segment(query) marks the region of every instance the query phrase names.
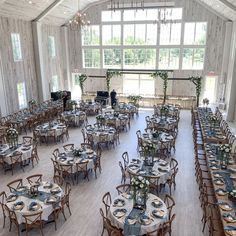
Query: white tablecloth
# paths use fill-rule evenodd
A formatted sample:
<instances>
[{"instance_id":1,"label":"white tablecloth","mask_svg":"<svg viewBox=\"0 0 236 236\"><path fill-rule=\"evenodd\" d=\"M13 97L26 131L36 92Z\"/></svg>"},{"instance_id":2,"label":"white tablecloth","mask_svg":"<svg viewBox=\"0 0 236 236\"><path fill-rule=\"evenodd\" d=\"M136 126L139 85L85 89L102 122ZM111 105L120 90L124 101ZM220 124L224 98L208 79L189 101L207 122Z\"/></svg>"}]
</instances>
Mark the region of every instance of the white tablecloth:
<instances>
[{"instance_id":1,"label":"white tablecloth","mask_svg":"<svg viewBox=\"0 0 236 236\"><path fill-rule=\"evenodd\" d=\"M145 173L141 171L139 174L139 170L143 167L143 161L142 161L138 164L135 163L137 162L132 163L132 161L128 167L128 172L135 175L147 177L154 178L159 178L158 184L162 184L166 183L166 180L170 177L171 173L171 169L170 164L169 162L166 166L164 166L160 164L166 161L160 160L157 161L155 161L154 165L152 168L153 174ZM161 170L161 169L167 171L165 172L159 171ZM134 167L137 165L137 168Z\"/></svg>"},{"instance_id":2,"label":"white tablecloth","mask_svg":"<svg viewBox=\"0 0 236 236\"><path fill-rule=\"evenodd\" d=\"M51 126L50 128L48 123L46 123L42 125L36 127L36 131L37 129L40 133L40 135L44 136L48 136L47 131L51 130L55 130L56 136L57 137L61 135L63 131L63 128L66 128L65 125L61 124L53 124L52 128Z\"/></svg>"},{"instance_id":3,"label":"white tablecloth","mask_svg":"<svg viewBox=\"0 0 236 236\"><path fill-rule=\"evenodd\" d=\"M125 206L121 207L114 207L113 204L111 205L109 214L110 216L111 223L118 228L123 229L124 229L124 225L125 219L133 209L133 200L131 199L126 199L121 195L114 199L113 203L116 199L121 199L125 200ZM151 232L157 229L158 229L159 225L165 222L168 214L168 212L167 208L165 204L161 199L156 196L152 194L148 194L147 204L147 208L145 214L153 216L152 215L152 211L156 209L152 204L151 204L154 199L157 199L163 203L162 207L158 208L159 209L157 210L162 210L166 213L165 214L163 218L157 218L153 217L153 221L148 225L141 225L140 234L141 235L143 235L149 232ZM127 209L127 211L124 217L120 218L115 217L113 214L114 211L119 208L123 208Z\"/></svg>"},{"instance_id":4,"label":"white tablecloth","mask_svg":"<svg viewBox=\"0 0 236 236\"><path fill-rule=\"evenodd\" d=\"M9 164L11 164L11 161L10 156L15 152L21 152L22 154L22 160L24 161L30 158L31 157L32 149L32 145L30 146L26 146L22 145L16 149L12 150L11 152L8 152L8 150L10 151L9 149L9 145L5 144L4 145L2 149L1 147L2 152L0 152L0 155L4 157L4 161Z\"/></svg>"},{"instance_id":5,"label":"white tablecloth","mask_svg":"<svg viewBox=\"0 0 236 236\"><path fill-rule=\"evenodd\" d=\"M7 203L8 208L11 210L15 202L23 201L24 203L25 204L23 209L19 211L20 210L15 210L15 211L17 218L19 224L24 223L24 220L23 215L32 214L36 213L38 211L29 211L29 209L28 208L31 202L36 202L40 204L42 208L40 209L39 208L39 212L41 210L42 212L42 220L43 220L47 221L49 216L53 211L53 205L51 204L46 204L43 202L34 198L30 198L23 196L18 196L18 197L15 201ZM52 188L48 189L49 188L44 188L43 186L39 186L38 190L41 191L48 193L50 193L50 191L53 187L54 188L59 186L57 184L53 184ZM61 192L55 195L60 197L64 194L62 190L61 191ZM46 182L42 183L45 184L45 183Z\"/></svg>"}]
</instances>

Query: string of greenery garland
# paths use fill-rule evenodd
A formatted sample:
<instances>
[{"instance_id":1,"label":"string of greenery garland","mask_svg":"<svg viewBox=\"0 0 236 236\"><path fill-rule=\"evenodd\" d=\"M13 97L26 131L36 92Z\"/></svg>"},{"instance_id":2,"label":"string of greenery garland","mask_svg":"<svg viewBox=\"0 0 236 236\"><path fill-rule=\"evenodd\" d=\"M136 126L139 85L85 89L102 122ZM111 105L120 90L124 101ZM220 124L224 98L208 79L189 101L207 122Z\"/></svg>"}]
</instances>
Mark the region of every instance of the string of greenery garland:
<instances>
[{"instance_id":1,"label":"string of greenery garland","mask_svg":"<svg viewBox=\"0 0 236 236\"><path fill-rule=\"evenodd\" d=\"M109 68L106 72L106 84L108 93L110 91L111 81L112 77L117 76L121 76L122 73L118 70L109 70Z\"/></svg>"},{"instance_id":2,"label":"string of greenery garland","mask_svg":"<svg viewBox=\"0 0 236 236\"><path fill-rule=\"evenodd\" d=\"M160 77L163 81L163 91L164 97L163 104L165 104L166 103L167 95L168 79L168 72L166 71L157 71L153 73L150 75L153 79L154 78Z\"/></svg>"},{"instance_id":3,"label":"string of greenery garland","mask_svg":"<svg viewBox=\"0 0 236 236\"><path fill-rule=\"evenodd\" d=\"M78 75L79 81L79 85L81 89L82 95L84 94L84 82L86 81L87 77L87 75L85 74L80 74L82 75Z\"/></svg>"},{"instance_id":4,"label":"string of greenery garland","mask_svg":"<svg viewBox=\"0 0 236 236\"><path fill-rule=\"evenodd\" d=\"M189 80L196 86L196 90L197 104L197 108L199 105L199 100L201 92L202 86L202 76L192 76L188 78L190 79Z\"/></svg>"}]
</instances>

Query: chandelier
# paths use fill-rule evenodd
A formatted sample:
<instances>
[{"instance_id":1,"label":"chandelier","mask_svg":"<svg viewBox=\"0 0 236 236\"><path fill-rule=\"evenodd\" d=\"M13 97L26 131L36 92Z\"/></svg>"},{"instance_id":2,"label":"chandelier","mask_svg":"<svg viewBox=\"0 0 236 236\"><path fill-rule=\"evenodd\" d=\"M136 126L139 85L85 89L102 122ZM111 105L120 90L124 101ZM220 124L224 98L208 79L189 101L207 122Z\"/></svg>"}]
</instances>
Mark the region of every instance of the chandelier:
<instances>
[{"instance_id":1,"label":"chandelier","mask_svg":"<svg viewBox=\"0 0 236 236\"><path fill-rule=\"evenodd\" d=\"M87 16L87 14L80 11L79 6L79 0L78 1L78 9L77 13L73 16L73 18L69 20L69 25L72 30L76 30L81 28L82 27L89 25L90 25L91 22L90 21Z\"/></svg>"}]
</instances>

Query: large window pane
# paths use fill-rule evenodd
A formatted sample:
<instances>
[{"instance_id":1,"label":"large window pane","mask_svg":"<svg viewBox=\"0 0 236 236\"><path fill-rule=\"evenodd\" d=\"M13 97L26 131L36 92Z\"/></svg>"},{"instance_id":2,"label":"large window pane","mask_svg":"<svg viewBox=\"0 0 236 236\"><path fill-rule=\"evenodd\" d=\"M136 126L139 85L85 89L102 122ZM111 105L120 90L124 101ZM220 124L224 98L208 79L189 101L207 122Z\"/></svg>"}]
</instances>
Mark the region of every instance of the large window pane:
<instances>
[{"instance_id":1,"label":"large window pane","mask_svg":"<svg viewBox=\"0 0 236 236\"><path fill-rule=\"evenodd\" d=\"M83 49L83 66L86 68L100 68L100 50L98 49Z\"/></svg>"},{"instance_id":2,"label":"large window pane","mask_svg":"<svg viewBox=\"0 0 236 236\"><path fill-rule=\"evenodd\" d=\"M194 23L195 22L191 23L185 23L184 41L184 44L187 45L205 45L206 43L207 25L207 23L205 22L200 22Z\"/></svg>"},{"instance_id":3,"label":"large window pane","mask_svg":"<svg viewBox=\"0 0 236 236\"><path fill-rule=\"evenodd\" d=\"M160 45L178 45L180 44L181 32L181 23L174 23L172 24L169 23L165 24L161 24L160 39Z\"/></svg>"},{"instance_id":4,"label":"large window pane","mask_svg":"<svg viewBox=\"0 0 236 236\"><path fill-rule=\"evenodd\" d=\"M141 49L124 49L124 68L135 69L139 69L143 68L148 69L153 69L155 68L156 56L156 50L154 49L147 49L143 48Z\"/></svg>"},{"instance_id":5,"label":"large window pane","mask_svg":"<svg viewBox=\"0 0 236 236\"><path fill-rule=\"evenodd\" d=\"M53 36L49 36L48 39L48 44L49 42L48 46L49 54L51 58L54 58L56 55L55 41L55 37Z\"/></svg>"},{"instance_id":6,"label":"large window pane","mask_svg":"<svg viewBox=\"0 0 236 236\"><path fill-rule=\"evenodd\" d=\"M102 11L102 21L105 22L109 22L120 21L121 19L121 12L118 10L114 11Z\"/></svg>"},{"instance_id":7,"label":"large window pane","mask_svg":"<svg viewBox=\"0 0 236 236\"><path fill-rule=\"evenodd\" d=\"M54 92L59 91L59 80L57 75L53 75L52 77L51 84L51 92Z\"/></svg>"},{"instance_id":8,"label":"large window pane","mask_svg":"<svg viewBox=\"0 0 236 236\"><path fill-rule=\"evenodd\" d=\"M106 68L121 68L121 50L119 49L104 49L103 52L103 67Z\"/></svg>"},{"instance_id":9,"label":"large window pane","mask_svg":"<svg viewBox=\"0 0 236 236\"><path fill-rule=\"evenodd\" d=\"M97 25L89 25L91 26L87 26L83 28L82 33L82 45L86 46L93 45L99 45L100 41L100 39L99 26Z\"/></svg>"},{"instance_id":10,"label":"large window pane","mask_svg":"<svg viewBox=\"0 0 236 236\"><path fill-rule=\"evenodd\" d=\"M133 94L138 95L139 93L139 80L137 75L126 74L128 75L124 75L123 80L123 93L126 94Z\"/></svg>"},{"instance_id":11,"label":"large window pane","mask_svg":"<svg viewBox=\"0 0 236 236\"><path fill-rule=\"evenodd\" d=\"M156 44L157 32L157 25L155 24L127 24L125 25L124 26L124 44L127 45L154 45Z\"/></svg>"},{"instance_id":12,"label":"large window pane","mask_svg":"<svg viewBox=\"0 0 236 236\"><path fill-rule=\"evenodd\" d=\"M18 97L19 109L22 109L27 107L27 100L26 93L25 82L21 82L17 83L17 91Z\"/></svg>"},{"instance_id":13,"label":"large window pane","mask_svg":"<svg viewBox=\"0 0 236 236\"><path fill-rule=\"evenodd\" d=\"M16 33L12 33L11 36L12 45L13 55L14 61L18 61L22 60L22 54L21 47L20 34Z\"/></svg>"},{"instance_id":14,"label":"large window pane","mask_svg":"<svg viewBox=\"0 0 236 236\"><path fill-rule=\"evenodd\" d=\"M123 76L123 93L128 95L132 94L139 95L153 96L155 92L155 80L148 75L134 74L128 74Z\"/></svg>"},{"instance_id":15,"label":"large window pane","mask_svg":"<svg viewBox=\"0 0 236 236\"><path fill-rule=\"evenodd\" d=\"M119 25L103 25L102 31L103 45L120 45L121 43L121 26Z\"/></svg>"},{"instance_id":16,"label":"large window pane","mask_svg":"<svg viewBox=\"0 0 236 236\"><path fill-rule=\"evenodd\" d=\"M185 48L183 51L183 60L182 69L195 69L202 70L204 66L204 62L205 50L204 48L190 49L192 48Z\"/></svg>"},{"instance_id":17,"label":"large window pane","mask_svg":"<svg viewBox=\"0 0 236 236\"><path fill-rule=\"evenodd\" d=\"M167 48L161 48L159 51L159 69L179 69L179 65L180 49L176 48L171 48L173 49Z\"/></svg>"},{"instance_id":18,"label":"large window pane","mask_svg":"<svg viewBox=\"0 0 236 236\"><path fill-rule=\"evenodd\" d=\"M163 8L165 9L161 9L160 12L160 20L181 20L182 18L182 8Z\"/></svg>"},{"instance_id":19,"label":"large window pane","mask_svg":"<svg viewBox=\"0 0 236 236\"><path fill-rule=\"evenodd\" d=\"M195 40L195 44L198 45L205 45L206 43L207 26L207 25L208 24L204 22L202 23L196 23L196 27Z\"/></svg>"}]
</instances>

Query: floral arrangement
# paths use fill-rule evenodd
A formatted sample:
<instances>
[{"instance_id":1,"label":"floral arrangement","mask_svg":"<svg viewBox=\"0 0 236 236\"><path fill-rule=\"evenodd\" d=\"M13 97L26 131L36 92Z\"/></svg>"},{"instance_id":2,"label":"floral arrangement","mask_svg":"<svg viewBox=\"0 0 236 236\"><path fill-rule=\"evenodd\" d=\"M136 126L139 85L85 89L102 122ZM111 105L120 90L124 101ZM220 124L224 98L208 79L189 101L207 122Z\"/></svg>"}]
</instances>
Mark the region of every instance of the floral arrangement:
<instances>
[{"instance_id":1,"label":"floral arrangement","mask_svg":"<svg viewBox=\"0 0 236 236\"><path fill-rule=\"evenodd\" d=\"M165 116L167 116L169 112L169 106L167 105L162 105L164 106L161 106L160 111L161 115L160 113L161 117L164 113Z\"/></svg>"},{"instance_id":2,"label":"floral arrangement","mask_svg":"<svg viewBox=\"0 0 236 236\"><path fill-rule=\"evenodd\" d=\"M119 112L114 112L114 117L118 117L117 118L119 117Z\"/></svg>"},{"instance_id":3,"label":"floral arrangement","mask_svg":"<svg viewBox=\"0 0 236 236\"><path fill-rule=\"evenodd\" d=\"M236 199L236 189L231 190L228 194L229 196L230 197Z\"/></svg>"},{"instance_id":4,"label":"floral arrangement","mask_svg":"<svg viewBox=\"0 0 236 236\"><path fill-rule=\"evenodd\" d=\"M163 89L164 99L163 104L165 104L166 103L167 95L168 78L168 72L166 71L156 71L156 72L151 74L151 77L155 78L159 76L163 81Z\"/></svg>"},{"instance_id":5,"label":"floral arrangement","mask_svg":"<svg viewBox=\"0 0 236 236\"><path fill-rule=\"evenodd\" d=\"M160 132L158 131L156 131L152 133L153 138L158 138L160 136Z\"/></svg>"},{"instance_id":6,"label":"floral arrangement","mask_svg":"<svg viewBox=\"0 0 236 236\"><path fill-rule=\"evenodd\" d=\"M36 105L36 100L32 99L27 103L31 106Z\"/></svg>"},{"instance_id":7,"label":"floral arrangement","mask_svg":"<svg viewBox=\"0 0 236 236\"><path fill-rule=\"evenodd\" d=\"M149 188L149 184L150 184L148 180L145 178L141 176L136 176L138 177L133 177L131 180L131 185L133 189L133 191L141 190L145 192L148 192Z\"/></svg>"},{"instance_id":8,"label":"floral arrangement","mask_svg":"<svg viewBox=\"0 0 236 236\"><path fill-rule=\"evenodd\" d=\"M196 90L197 104L197 108L199 105L199 98L201 93L202 85L202 77L200 76L191 76L193 77L189 77L189 80L196 86Z\"/></svg>"},{"instance_id":9,"label":"floral arrangement","mask_svg":"<svg viewBox=\"0 0 236 236\"><path fill-rule=\"evenodd\" d=\"M141 99L142 101L142 96L138 95L130 95L129 94L128 99L136 105L134 106L138 106L138 103Z\"/></svg>"},{"instance_id":10,"label":"floral arrangement","mask_svg":"<svg viewBox=\"0 0 236 236\"><path fill-rule=\"evenodd\" d=\"M17 130L13 128L9 128L8 130L7 128L6 134L7 132L7 137L10 138L18 138L18 131Z\"/></svg>"},{"instance_id":11,"label":"floral arrangement","mask_svg":"<svg viewBox=\"0 0 236 236\"><path fill-rule=\"evenodd\" d=\"M107 90L109 93L110 89L111 81L112 77L117 76L121 76L121 72L117 70L107 70L106 75L106 80Z\"/></svg>"},{"instance_id":12,"label":"floral arrangement","mask_svg":"<svg viewBox=\"0 0 236 236\"><path fill-rule=\"evenodd\" d=\"M218 121L218 119L216 115L210 115L208 118L209 123L213 125L213 126L217 126L216 125Z\"/></svg>"},{"instance_id":13,"label":"floral arrangement","mask_svg":"<svg viewBox=\"0 0 236 236\"><path fill-rule=\"evenodd\" d=\"M155 152L155 146L154 148L153 144L147 144L143 146L144 156L151 156L149 155L153 156Z\"/></svg>"},{"instance_id":14,"label":"floral arrangement","mask_svg":"<svg viewBox=\"0 0 236 236\"><path fill-rule=\"evenodd\" d=\"M222 144L219 146L219 150L223 153L227 154L231 153L232 148L230 144Z\"/></svg>"},{"instance_id":15,"label":"floral arrangement","mask_svg":"<svg viewBox=\"0 0 236 236\"><path fill-rule=\"evenodd\" d=\"M208 98L204 98L203 101L204 106L205 105L209 105L209 99Z\"/></svg>"},{"instance_id":16,"label":"floral arrangement","mask_svg":"<svg viewBox=\"0 0 236 236\"><path fill-rule=\"evenodd\" d=\"M83 151L81 148L77 148L73 150L74 157L75 156L80 156Z\"/></svg>"},{"instance_id":17,"label":"floral arrangement","mask_svg":"<svg viewBox=\"0 0 236 236\"><path fill-rule=\"evenodd\" d=\"M100 114L96 116L96 118L98 121L102 121L106 119L105 118L102 114Z\"/></svg>"}]
</instances>

